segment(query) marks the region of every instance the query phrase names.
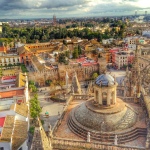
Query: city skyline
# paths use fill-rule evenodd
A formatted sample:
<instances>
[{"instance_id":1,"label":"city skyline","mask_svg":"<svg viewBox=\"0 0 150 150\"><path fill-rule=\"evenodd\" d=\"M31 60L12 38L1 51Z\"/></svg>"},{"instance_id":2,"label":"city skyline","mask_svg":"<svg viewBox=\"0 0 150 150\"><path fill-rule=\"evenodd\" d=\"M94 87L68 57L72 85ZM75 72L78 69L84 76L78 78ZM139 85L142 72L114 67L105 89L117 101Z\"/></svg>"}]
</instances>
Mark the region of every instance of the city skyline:
<instances>
[{"instance_id":1,"label":"city skyline","mask_svg":"<svg viewBox=\"0 0 150 150\"><path fill-rule=\"evenodd\" d=\"M87 17L98 16L117 16L130 15L134 15L136 10L137 14L139 14L144 15L144 14L146 10L148 14L149 13L150 7L150 1L144 0L105 0L105 2L101 0L97 0L96 2L93 0L67 0L69 1L61 0L55 0L57 1L49 0L22 0L18 1L14 0L3 0L1 1L0 2L1 9L0 11L1 15L0 19L8 18L8 19L39 18L50 18L55 14L58 18L73 17L84 17L89 16Z\"/></svg>"}]
</instances>

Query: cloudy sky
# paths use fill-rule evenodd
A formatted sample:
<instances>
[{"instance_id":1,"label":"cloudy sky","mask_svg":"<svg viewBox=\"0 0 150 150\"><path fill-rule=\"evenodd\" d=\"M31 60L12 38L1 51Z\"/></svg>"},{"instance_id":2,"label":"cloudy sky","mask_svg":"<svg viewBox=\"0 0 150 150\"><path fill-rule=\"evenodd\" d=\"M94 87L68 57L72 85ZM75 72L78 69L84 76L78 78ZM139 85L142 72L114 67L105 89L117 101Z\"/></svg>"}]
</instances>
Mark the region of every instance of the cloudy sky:
<instances>
[{"instance_id":1,"label":"cloudy sky","mask_svg":"<svg viewBox=\"0 0 150 150\"><path fill-rule=\"evenodd\" d=\"M136 10L138 14L144 14L145 11L149 11L147 12L150 13L150 0L0 0L0 19L7 18L15 18L13 19L22 18L52 18L53 14L54 14L58 17L79 17L94 16L98 16L125 15L131 15L135 13Z\"/></svg>"}]
</instances>

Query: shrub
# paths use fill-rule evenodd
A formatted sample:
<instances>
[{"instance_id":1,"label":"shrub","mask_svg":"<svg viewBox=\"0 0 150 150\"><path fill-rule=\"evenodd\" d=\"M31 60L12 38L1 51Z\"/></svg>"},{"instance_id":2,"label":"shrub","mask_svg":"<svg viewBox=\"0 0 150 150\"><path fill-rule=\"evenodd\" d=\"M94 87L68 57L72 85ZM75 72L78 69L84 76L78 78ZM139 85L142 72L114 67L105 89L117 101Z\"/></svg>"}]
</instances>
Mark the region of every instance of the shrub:
<instances>
[{"instance_id":1,"label":"shrub","mask_svg":"<svg viewBox=\"0 0 150 150\"><path fill-rule=\"evenodd\" d=\"M33 134L34 134L35 127L31 126L29 130L30 133Z\"/></svg>"}]
</instances>

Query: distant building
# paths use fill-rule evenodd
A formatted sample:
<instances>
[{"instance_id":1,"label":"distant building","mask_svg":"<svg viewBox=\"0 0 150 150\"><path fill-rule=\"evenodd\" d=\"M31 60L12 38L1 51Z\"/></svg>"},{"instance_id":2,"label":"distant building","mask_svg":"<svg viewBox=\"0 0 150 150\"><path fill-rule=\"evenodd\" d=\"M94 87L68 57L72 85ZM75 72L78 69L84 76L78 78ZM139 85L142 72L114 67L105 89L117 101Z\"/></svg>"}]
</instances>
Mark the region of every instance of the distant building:
<instances>
[{"instance_id":1,"label":"distant building","mask_svg":"<svg viewBox=\"0 0 150 150\"><path fill-rule=\"evenodd\" d=\"M145 11L145 16L147 16L147 11Z\"/></svg>"},{"instance_id":2,"label":"distant building","mask_svg":"<svg viewBox=\"0 0 150 150\"><path fill-rule=\"evenodd\" d=\"M27 105L28 101L28 80L26 74L19 73L18 76L3 76L1 80L0 91L0 140L0 149L3 150L27 150L28 148L27 141L29 126L29 118L28 114L29 110L29 106Z\"/></svg>"},{"instance_id":3,"label":"distant building","mask_svg":"<svg viewBox=\"0 0 150 150\"><path fill-rule=\"evenodd\" d=\"M120 51L117 49L114 49L110 50L110 51L112 58L112 65L116 67L118 69L119 69L125 65L132 64L134 57L134 53L132 52L124 51Z\"/></svg>"},{"instance_id":4,"label":"distant building","mask_svg":"<svg viewBox=\"0 0 150 150\"><path fill-rule=\"evenodd\" d=\"M135 11L135 16L137 16L137 11Z\"/></svg>"},{"instance_id":5,"label":"distant building","mask_svg":"<svg viewBox=\"0 0 150 150\"><path fill-rule=\"evenodd\" d=\"M20 58L20 56L18 55L4 55L0 56L0 64L1 66L10 65L8 64L14 65L20 63L21 63Z\"/></svg>"},{"instance_id":6,"label":"distant building","mask_svg":"<svg viewBox=\"0 0 150 150\"><path fill-rule=\"evenodd\" d=\"M150 38L150 30L145 30L142 32L142 36L149 38Z\"/></svg>"},{"instance_id":7,"label":"distant building","mask_svg":"<svg viewBox=\"0 0 150 150\"><path fill-rule=\"evenodd\" d=\"M56 15L53 15L53 25L56 25L57 23Z\"/></svg>"}]
</instances>

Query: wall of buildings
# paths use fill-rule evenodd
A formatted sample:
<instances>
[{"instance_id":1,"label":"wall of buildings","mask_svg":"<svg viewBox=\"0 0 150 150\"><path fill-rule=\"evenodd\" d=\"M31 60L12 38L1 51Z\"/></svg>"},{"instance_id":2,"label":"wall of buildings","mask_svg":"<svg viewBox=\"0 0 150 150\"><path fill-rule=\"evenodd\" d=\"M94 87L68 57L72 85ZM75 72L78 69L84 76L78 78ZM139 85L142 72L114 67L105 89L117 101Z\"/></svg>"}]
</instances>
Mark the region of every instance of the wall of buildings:
<instances>
[{"instance_id":1,"label":"wall of buildings","mask_svg":"<svg viewBox=\"0 0 150 150\"><path fill-rule=\"evenodd\" d=\"M99 66L98 64L90 66L87 67L77 66L63 65L59 65L58 69L54 69L49 71L39 72L33 72L35 73L29 72L28 74L29 80L35 81L35 82L39 81L40 85L45 84L45 80L51 79L52 80L56 80L60 79L65 81L66 70L68 72L69 80L69 82L72 82L72 78L75 71L77 74L78 80L80 81L92 79L91 78L94 72L99 72Z\"/></svg>"},{"instance_id":2,"label":"wall of buildings","mask_svg":"<svg viewBox=\"0 0 150 150\"><path fill-rule=\"evenodd\" d=\"M13 56L9 55L10 56L5 55L7 56L0 56L0 65L4 66L7 65L12 64L13 65L19 63L21 63L20 58L20 56L18 55L11 55Z\"/></svg>"},{"instance_id":3,"label":"wall of buildings","mask_svg":"<svg viewBox=\"0 0 150 150\"><path fill-rule=\"evenodd\" d=\"M6 110L10 108L10 105L14 103L16 101L12 98L7 99L3 98L5 99L0 99L0 111Z\"/></svg>"}]
</instances>

